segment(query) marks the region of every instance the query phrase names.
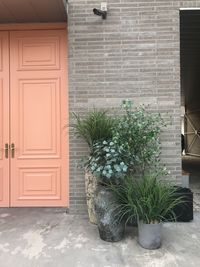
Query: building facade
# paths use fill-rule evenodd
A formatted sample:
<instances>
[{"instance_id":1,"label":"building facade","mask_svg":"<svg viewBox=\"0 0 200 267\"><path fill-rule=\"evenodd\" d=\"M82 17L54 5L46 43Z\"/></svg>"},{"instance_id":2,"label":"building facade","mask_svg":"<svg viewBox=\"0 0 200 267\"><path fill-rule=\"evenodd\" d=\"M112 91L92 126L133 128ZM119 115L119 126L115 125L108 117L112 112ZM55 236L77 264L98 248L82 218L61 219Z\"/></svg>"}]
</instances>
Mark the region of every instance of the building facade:
<instances>
[{"instance_id":1,"label":"building facade","mask_svg":"<svg viewBox=\"0 0 200 267\"><path fill-rule=\"evenodd\" d=\"M200 1L174 0L107 0L108 11L107 20L93 14L93 8L100 8L101 1L94 0L44 1L34 1L34 5L28 0L21 13L23 1L7 0L6 5L0 0L1 8L0 26L1 34L1 49L0 58L2 62L0 70L1 79L5 79L4 100L0 91L0 97L5 104L0 117L0 126L2 147L0 158L0 181L4 187L0 192L0 202L4 197L6 202L0 206L61 206L68 207L71 213L86 213L86 205L84 172L79 166L80 159L89 151L85 143L75 137L70 127L65 127L65 135L63 135L63 127L72 123L70 112L75 112L83 115L93 108L118 108L123 99L132 99L135 105L144 104L148 105L149 112L160 112L164 119L169 123L162 135L162 159L170 173L167 178L181 185L181 110L180 73L180 8L200 8ZM21 114L17 124L15 117L17 113ZM15 167L15 172L11 175L10 170ZM12 89L16 83L19 90ZM3 123L11 118L11 122ZM15 135L15 141L11 138Z\"/></svg>"},{"instance_id":2,"label":"building facade","mask_svg":"<svg viewBox=\"0 0 200 267\"><path fill-rule=\"evenodd\" d=\"M74 0L69 1L68 24L69 56L69 103L71 111L85 113L94 106L107 108L119 106L122 99L131 99L137 104L148 104L151 111L160 112L169 123L162 136L162 158L170 172L168 179L181 184L181 168L180 109L180 16L180 8L200 8L200 1L158 0L135 1L127 0L108 0L108 18L104 20L92 13L93 8L100 8L101 1ZM70 140L70 183L71 209L78 212L85 210L84 175L82 170L77 168L79 160L87 150L81 142L71 135Z\"/></svg>"}]
</instances>

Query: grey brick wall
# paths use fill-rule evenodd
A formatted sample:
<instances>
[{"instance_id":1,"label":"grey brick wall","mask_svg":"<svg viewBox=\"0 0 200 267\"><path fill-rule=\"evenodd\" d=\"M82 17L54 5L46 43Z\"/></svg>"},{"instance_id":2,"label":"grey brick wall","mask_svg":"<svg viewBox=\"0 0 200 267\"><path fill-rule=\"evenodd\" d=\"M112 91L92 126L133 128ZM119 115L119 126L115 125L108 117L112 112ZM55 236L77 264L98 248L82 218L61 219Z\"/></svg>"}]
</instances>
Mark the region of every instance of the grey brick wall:
<instances>
[{"instance_id":1,"label":"grey brick wall","mask_svg":"<svg viewBox=\"0 0 200 267\"><path fill-rule=\"evenodd\" d=\"M162 135L163 159L171 173L168 179L180 183L181 172L180 139L180 87L179 44L179 7L200 7L200 1L156 0L107 0L109 11L107 20L103 21L100 17L93 15L92 9L95 7L99 8L101 1L97 0L69 0L68 36L69 40L69 92L70 110L84 114L92 107L118 107L122 99L130 98L137 104L150 104L150 111L160 111L167 120L171 115L171 124ZM79 160L87 151L86 145L75 138L71 132L70 139L70 208L71 212L85 213L86 209L84 186L84 173L78 166Z\"/></svg>"}]
</instances>

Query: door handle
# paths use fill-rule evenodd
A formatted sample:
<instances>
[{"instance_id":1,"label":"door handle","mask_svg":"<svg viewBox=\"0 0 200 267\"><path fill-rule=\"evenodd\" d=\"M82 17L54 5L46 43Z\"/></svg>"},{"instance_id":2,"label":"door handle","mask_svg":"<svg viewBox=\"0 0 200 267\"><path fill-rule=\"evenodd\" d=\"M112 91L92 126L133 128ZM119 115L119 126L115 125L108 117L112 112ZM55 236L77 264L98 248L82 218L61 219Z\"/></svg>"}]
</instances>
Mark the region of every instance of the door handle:
<instances>
[{"instance_id":1,"label":"door handle","mask_svg":"<svg viewBox=\"0 0 200 267\"><path fill-rule=\"evenodd\" d=\"M13 142L10 147L11 151L11 157L14 158L15 156L15 144Z\"/></svg>"},{"instance_id":2,"label":"door handle","mask_svg":"<svg viewBox=\"0 0 200 267\"><path fill-rule=\"evenodd\" d=\"M8 158L9 156L9 144L7 142L5 145L5 158Z\"/></svg>"}]
</instances>

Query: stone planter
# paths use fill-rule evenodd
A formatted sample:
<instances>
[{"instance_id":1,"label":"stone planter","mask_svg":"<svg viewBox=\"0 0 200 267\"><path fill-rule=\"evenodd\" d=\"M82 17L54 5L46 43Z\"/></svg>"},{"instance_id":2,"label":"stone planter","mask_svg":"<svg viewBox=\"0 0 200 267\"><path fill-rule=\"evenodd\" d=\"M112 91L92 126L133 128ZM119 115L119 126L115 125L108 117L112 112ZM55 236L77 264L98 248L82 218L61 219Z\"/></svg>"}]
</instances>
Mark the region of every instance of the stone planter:
<instances>
[{"instance_id":1,"label":"stone planter","mask_svg":"<svg viewBox=\"0 0 200 267\"><path fill-rule=\"evenodd\" d=\"M94 201L96 196L97 184L97 179L90 171L86 170L85 173L85 182L86 198L88 210L89 221L93 224L97 224L97 220L95 210L95 203Z\"/></svg>"},{"instance_id":2,"label":"stone planter","mask_svg":"<svg viewBox=\"0 0 200 267\"><path fill-rule=\"evenodd\" d=\"M150 224L144 224L144 223L140 221L138 224L138 241L141 246L146 249L152 250L154 249L158 249L161 245L161 237L162 227L162 223Z\"/></svg>"},{"instance_id":3,"label":"stone planter","mask_svg":"<svg viewBox=\"0 0 200 267\"><path fill-rule=\"evenodd\" d=\"M101 186L99 186L97 191L97 195L95 201L95 208L99 233L101 239L108 242L115 242L119 241L124 238L125 227L125 223L122 221L117 220L116 215L115 217L116 212L115 207L116 209L116 205L114 196L112 192L108 188Z\"/></svg>"}]
</instances>

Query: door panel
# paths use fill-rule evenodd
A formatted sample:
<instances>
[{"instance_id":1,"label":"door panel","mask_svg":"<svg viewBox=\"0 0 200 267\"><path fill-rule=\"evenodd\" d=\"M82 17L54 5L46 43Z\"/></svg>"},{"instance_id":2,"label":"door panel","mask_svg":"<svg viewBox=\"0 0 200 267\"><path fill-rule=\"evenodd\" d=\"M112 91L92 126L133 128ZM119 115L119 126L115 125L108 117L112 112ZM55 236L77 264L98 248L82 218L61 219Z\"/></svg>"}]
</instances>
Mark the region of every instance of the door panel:
<instances>
[{"instance_id":1,"label":"door panel","mask_svg":"<svg viewBox=\"0 0 200 267\"><path fill-rule=\"evenodd\" d=\"M11 157L11 206L68 206L68 137L66 125L67 123L67 77L66 62L67 58L66 53L66 34L64 30L40 31L14 31L10 33L10 57L12 58L10 68L10 73L11 107L10 111L11 123L11 141L15 146L14 157Z\"/></svg>"},{"instance_id":2,"label":"door panel","mask_svg":"<svg viewBox=\"0 0 200 267\"><path fill-rule=\"evenodd\" d=\"M25 167L19 168L19 180L20 184L19 189L20 192L19 197L20 200L40 200L40 199L49 201L49 197L52 200L60 200L61 182L60 184L61 169L59 166L51 167L44 167L38 168L38 166L34 167Z\"/></svg>"},{"instance_id":3,"label":"door panel","mask_svg":"<svg viewBox=\"0 0 200 267\"><path fill-rule=\"evenodd\" d=\"M19 158L23 159L30 158L34 159L41 158L60 158L60 139L57 140L57 136L60 136L60 108L61 104L60 93L60 81L57 79L41 79L39 80L21 80L19 86L19 90L18 94L19 98L19 127L20 145Z\"/></svg>"},{"instance_id":4,"label":"door panel","mask_svg":"<svg viewBox=\"0 0 200 267\"><path fill-rule=\"evenodd\" d=\"M5 157L5 152L4 148L6 143L9 144L9 41L8 36L9 36L8 32L0 32L0 207L8 207L9 205L9 159Z\"/></svg>"},{"instance_id":5,"label":"door panel","mask_svg":"<svg viewBox=\"0 0 200 267\"><path fill-rule=\"evenodd\" d=\"M60 68L60 44L62 36L54 35L49 34L47 38L44 38L44 36L38 35L37 39L29 33L26 37L22 35L22 38L18 38L18 49L17 47L19 59L18 64L18 70L30 70L30 71L34 70L38 71L39 70L55 70L55 69L59 70ZM33 31L30 32L33 33ZM37 33L39 33L38 30Z\"/></svg>"}]
</instances>

